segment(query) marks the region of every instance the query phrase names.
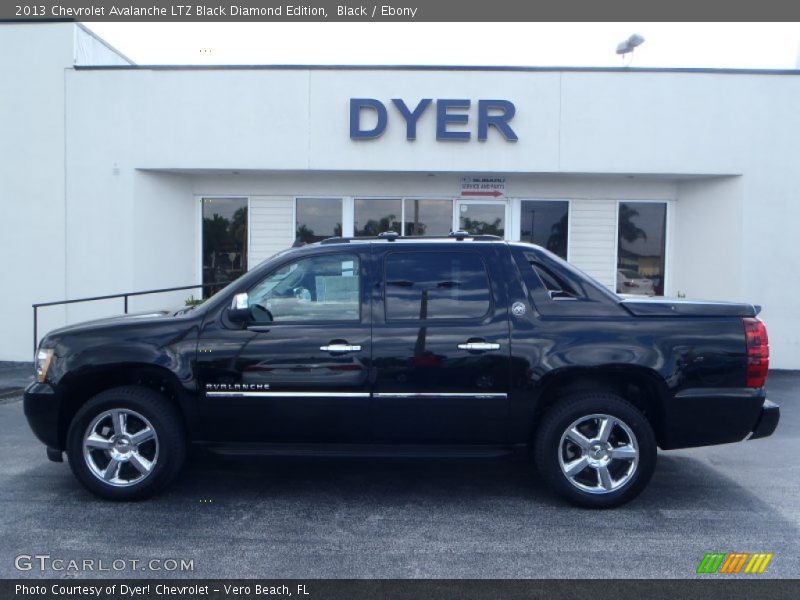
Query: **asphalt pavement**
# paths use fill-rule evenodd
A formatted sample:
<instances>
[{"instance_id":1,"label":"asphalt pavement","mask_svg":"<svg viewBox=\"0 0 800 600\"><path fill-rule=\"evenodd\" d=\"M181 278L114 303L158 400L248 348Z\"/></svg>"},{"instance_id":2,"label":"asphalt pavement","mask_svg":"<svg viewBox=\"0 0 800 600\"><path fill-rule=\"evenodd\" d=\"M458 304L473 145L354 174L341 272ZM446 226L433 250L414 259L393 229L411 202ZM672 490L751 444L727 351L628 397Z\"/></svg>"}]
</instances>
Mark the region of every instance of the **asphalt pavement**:
<instances>
[{"instance_id":1,"label":"asphalt pavement","mask_svg":"<svg viewBox=\"0 0 800 600\"><path fill-rule=\"evenodd\" d=\"M28 428L18 397L2 400L0 412L0 577L117 577L402 578L695 577L695 569L706 552L769 552L775 555L763 577L800 577L800 468L796 457L800 456L800 373L773 372L768 383L769 397L781 404L782 416L778 431L770 438L722 446L660 453L657 471L648 489L634 502L617 510L593 511L566 506L536 480L530 462L445 460L271 460L193 459L170 490L149 501L121 504L98 500L78 485L66 464L51 463ZM94 571L70 571L70 560L92 560ZM193 571L163 570L175 566L169 559L192 561ZM21 555L49 555L48 559L15 559ZM98 571L101 562L109 571Z\"/></svg>"}]
</instances>

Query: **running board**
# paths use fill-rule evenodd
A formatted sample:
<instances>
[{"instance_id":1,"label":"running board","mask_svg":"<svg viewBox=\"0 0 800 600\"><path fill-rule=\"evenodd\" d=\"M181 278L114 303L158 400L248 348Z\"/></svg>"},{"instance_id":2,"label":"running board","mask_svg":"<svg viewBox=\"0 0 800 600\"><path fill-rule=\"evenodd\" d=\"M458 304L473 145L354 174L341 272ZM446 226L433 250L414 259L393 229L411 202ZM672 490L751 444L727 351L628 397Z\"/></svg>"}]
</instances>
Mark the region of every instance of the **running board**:
<instances>
[{"instance_id":1,"label":"running board","mask_svg":"<svg viewBox=\"0 0 800 600\"><path fill-rule=\"evenodd\" d=\"M515 446L487 445L453 445L365 444L277 443L232 444L213 444L198 444L214 454L224 456L310 457L428 458L492 458L509 456L515 453Z\"/></svg>"}]
</instances>

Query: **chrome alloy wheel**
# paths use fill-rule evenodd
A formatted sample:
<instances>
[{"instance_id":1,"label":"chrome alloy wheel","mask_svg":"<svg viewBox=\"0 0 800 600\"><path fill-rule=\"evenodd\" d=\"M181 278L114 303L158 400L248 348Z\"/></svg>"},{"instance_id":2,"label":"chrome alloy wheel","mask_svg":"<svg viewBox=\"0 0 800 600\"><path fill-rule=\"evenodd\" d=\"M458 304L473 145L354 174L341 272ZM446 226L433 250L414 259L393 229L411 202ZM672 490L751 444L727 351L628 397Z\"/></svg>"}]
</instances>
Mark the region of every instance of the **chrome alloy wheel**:
<instances>
[{"instance_id":1,"label":"chrome alloy wheel","mask_svg":"<svg viewBox=\"0 0 800 600\"><path fill-rule=\"evenodd\" d=\"M607 414L592 414L578 419L568 426L561 437L558 450L559 464L564 475L572 485L585 492L596 494L606 494L617 490L626 484L635 474L639 461L639 446L635 435L628 425L618 418Z\"/></svg>"},{"instance_id":2,"label":"chrome alloy wheel","mask_svg":"<svg viewBox=\"0 0 800 600\"><path fill-rule=\"evenodd\" d=\"M83 457L89 469L98 479L111 486L122 487L138 484L152 473L158 460L158 437L151 423L143 415L128 409L112 409L101 413L94 418L86 429L83 439Z\"/></svg>"}]
</instances>

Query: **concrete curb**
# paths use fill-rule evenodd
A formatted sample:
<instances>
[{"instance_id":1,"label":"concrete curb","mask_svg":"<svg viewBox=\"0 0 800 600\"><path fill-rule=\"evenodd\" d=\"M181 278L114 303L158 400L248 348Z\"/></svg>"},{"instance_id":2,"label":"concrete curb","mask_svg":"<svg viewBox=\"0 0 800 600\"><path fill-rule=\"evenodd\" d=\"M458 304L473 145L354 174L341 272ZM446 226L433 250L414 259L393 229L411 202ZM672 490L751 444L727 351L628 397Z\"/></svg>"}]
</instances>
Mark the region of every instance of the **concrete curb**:
<instances>
[{"instance_id":1,"label":"concrete curb","mask_svg":"<svg viewBox=\"0 0 800 600\"><path fill-rule=\"evenodd\" d=\"M0 405L8 404L16 402L22 399L23 388L18 390L0 391Z\"/></svg>"}]
</instances>

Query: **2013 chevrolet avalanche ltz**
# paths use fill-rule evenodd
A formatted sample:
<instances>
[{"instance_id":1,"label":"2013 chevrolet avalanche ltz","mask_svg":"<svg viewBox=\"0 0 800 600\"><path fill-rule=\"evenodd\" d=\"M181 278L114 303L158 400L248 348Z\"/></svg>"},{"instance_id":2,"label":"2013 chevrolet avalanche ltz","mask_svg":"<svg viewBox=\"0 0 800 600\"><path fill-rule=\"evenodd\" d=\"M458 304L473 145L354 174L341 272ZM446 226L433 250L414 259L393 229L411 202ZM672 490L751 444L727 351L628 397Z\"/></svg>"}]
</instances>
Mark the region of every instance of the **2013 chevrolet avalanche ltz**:
<instances>
[{"instance_id":1,"label":"2013 chevrolet avalanche ltz","mask_svg":"<svg viewBox=\"0 0 800 600\"><path fill-rule=\"evenodd\" d=\"M55 461L66 451L73 473L89 490L108 499L143 499L174 479L190 446L225 454L434 456L498 456L531 447L541 476L566 500L589 507L617 506L639 495L653 474L658 447L668 450L770 436L778 424L779 408L764 397L769 355L766 331L753 305L621 298L559 258L537 246L457 232L446 238L402 238L390 232L375 238L335 238L278 253L195 308L110 318L62 328L44 337L37 352L36 379L25 392L25 412L33 430Z\"/></svg>"}]
</instances>

